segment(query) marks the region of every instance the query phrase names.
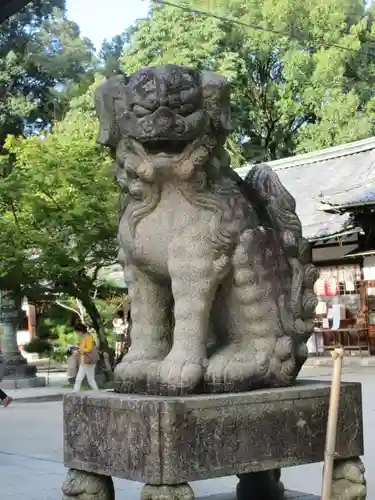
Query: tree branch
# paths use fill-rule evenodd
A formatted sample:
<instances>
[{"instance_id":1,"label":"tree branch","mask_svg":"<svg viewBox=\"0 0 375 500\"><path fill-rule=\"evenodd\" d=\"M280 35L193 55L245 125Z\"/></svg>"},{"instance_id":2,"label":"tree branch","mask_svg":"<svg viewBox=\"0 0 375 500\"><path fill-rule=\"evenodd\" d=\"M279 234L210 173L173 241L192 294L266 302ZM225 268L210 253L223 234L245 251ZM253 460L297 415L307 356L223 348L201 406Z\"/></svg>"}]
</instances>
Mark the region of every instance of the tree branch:
<instances>
[{"instance_id":1,"label":"tree branch","mask_svg":"<svg viewBox=\"0 0 375 500\"><path fill-rule=\"evenodd\" d=\"M64 304L58 300L56 300L55 303L59 306L67 310L69 310L73 312L79 316L81 317L80 314L80 312L76 310L72 307L68 306L65 304Z\"/></svg>"},{"instance_id":2,"label":"tree branch","mask_svg":"<svg viewBox=\"0 0 375 500\"><path fill-rule=\"evenodd\" d=\"M83 323L85 323L85 314L87 314L86 308L84 306L81 300L77 298L75 299L78 307L80 311L79 315L82 322Z\"/></svg>"},{"instance_id":3,"label":"tree branch","mask_svg":"<svg viewBox=\"0 0 375 500\"><path fill-rule=\"evenodd\" d=\"M10 199L10 203L11 209L15 223L19 231L21 232L21 228L20 227L18 218L16 208L12 199Z\"/></svg>"},{"instance_id":4,"label":"tree branch","mask_svg":"<svg viewBox=\"0 0 375 500\"><path fill-rule=\"evenodd\" d=\"M2 85L0 88L0 101L5 102L8 94L12 91L16 83L17 79L18 78L14 76L9 82L7 85Z\"/></svg>"},{"instance_id":5,"label":"tree branch","mask_svg":"<svg viewBox=\"0 0 375 500\"><path fill-rule=\"evenodd\" d=\"M57 202L56 201L53 196L46 191L45 190L41 190L42 193L46 196L54 203L57 208L63 212L65 211L63 207Z\"/></svg>"}]
</instances>

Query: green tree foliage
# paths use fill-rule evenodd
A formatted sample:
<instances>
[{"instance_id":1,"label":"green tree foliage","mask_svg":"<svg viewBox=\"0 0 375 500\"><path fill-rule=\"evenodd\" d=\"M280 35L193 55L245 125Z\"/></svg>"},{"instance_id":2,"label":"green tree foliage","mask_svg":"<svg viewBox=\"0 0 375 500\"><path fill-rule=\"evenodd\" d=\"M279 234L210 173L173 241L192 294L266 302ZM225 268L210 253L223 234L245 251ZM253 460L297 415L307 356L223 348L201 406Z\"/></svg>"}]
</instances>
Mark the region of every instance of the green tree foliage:
<instances>
[{"instance_id":1,"label":"green tree foliage","mask_svg":"<svg viewBox=\"0 0 375 500\"><path fill-rule=\"evenodd\" d=\"M36 299L66 295L76 297L84 304L96 330L101 332L101 319L91 295L98 270L115 259L115 211L116 197L107 154L96 147L97 122L94 118L93 95L95 68L98 63L91 42L81 37L78 26L64 17L64 0L36 0L0 26L0 217L0 252L2 257L0 267L0 287Z\"/></svg>"},{"instance_id":2,"label":"green tree foliage","mask_svg":"<svg viewBox=\"0 0 375 500\"><path fill-rule=\"evenodd\" d=\"M78 27L63 15L63 0L45 0L32 2L26 9L0 27L0 145L3 153L0 158L0 288L11 289L36 299L46 295L72 297L83 303L104 344L103 324L92 293L95 288L99 269L112 263L116 256L115 232L117 196L108 155L94 143L98 126L93 107L94 74L97 70L106 76L123 72L128 75L143 66L167 63L175 63L221 72L232 83L234 132L226 143L235 167L247 161L269 160L363 138L374 133L375 95L373 91L375 72L375 43L374 8L366 9L362 0L251 0L189 0L175 3L217 14L220 19L182 11L172 7L153 4L148 18L137 23L126 32L104 43L98 59L94 58L92 44L80 36ZM231 22L231 18L263 29L253 29Z\"/></svg>"},{"instance_id":3,"label":"green tree foliage","mask_svg":"<svg viewBox=\"0 0 375 500\"><path fill-rule=\"evenodd\" d=\"M167 63L183 64L217 71L228 77L232 85L233 101L234 133L228 146L237 167L244 159L254 161L270 160L364 138L374 133L374 104L373 87L375 72L375 45L374 7L366 10L364 0L313 0L306 2L294 0L188 0L177 4L213 13L223 19L217 19L183 11L171 6L152 5L149 18L138 23L129 31L130 41L121 60L126 73L134 72L143 66ZM231 23L230 18L264 29L253 29ZM364 52L374 54L368 57Z\"/></svg>"},{"instance_id":4,"label":"green tree foliage","mask_svg":"<svg viewBox=\"0 0 375 500\"><path fill-rule=\"evenodd\" d=\"M122 73L121 64L120 59L124 50L124 46L128 41L129 37L127 32L115 36L109 40L105 40L102 45L99 55L102 67L102 72L106 77L110 77Z\"/></svg>"},{"instance_id":5,"label":"green tree foliage","mask_svg":"<svg viewBox=\"0 0 375 500\"><path fill-rule=\"evenodd\" d=\"M0 26L0 147L4 144L7 134L16 135L33 132L62 117L70 98L86 91L93 82L93 74L90 70L95 62L92 43L80 37L78 25L65 19L63 12L64 0L38 0L32 2L19 13L11 18Z\"/></svg>"},{"instance_id":6,"label":"green tree foliage","mask_svg":"<svg viewBox=\"0 0 375 500\"><path fill-rule=\"evenodd\" d=\"M0 256L0 288L13 290L16 283L20 293L37 300L46 295L54 296L63 294L79 299L86 309L97 332L101 334L102 328L100 315L95 305L92 295L99 270L103 267L114 263L116 259L116 219L117 195L108 154L96 145L97 121L92 115L92 109L87 109L85 100L79 97L77 101L72 101L72 106L63 121L57 124L52 133L20 139L9 137L5 145L14 161L12 170L0 180ZM93 103L93 94L96 83L89 91L86 99ZM106 341L103 333L101 340Z\"/></svg>"}]
</instances>

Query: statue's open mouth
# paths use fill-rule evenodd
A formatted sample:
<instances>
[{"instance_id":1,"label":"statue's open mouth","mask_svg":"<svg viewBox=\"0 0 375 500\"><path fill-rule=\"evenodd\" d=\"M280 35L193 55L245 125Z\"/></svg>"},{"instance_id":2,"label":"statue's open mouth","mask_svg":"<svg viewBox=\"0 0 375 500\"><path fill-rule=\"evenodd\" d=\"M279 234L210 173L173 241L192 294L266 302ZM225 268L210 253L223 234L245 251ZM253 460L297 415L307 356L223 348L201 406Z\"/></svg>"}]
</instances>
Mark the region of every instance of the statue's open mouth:
<instances>
[{"instance_id":1,"label":"statue's open mouth","mask_svg":"<svg viewBox=\"0 0 375 500\"><path fill-rule=\"evenodd\" d=\"M182 154L188 144L189 145L192 141L184 140L152 140L150 141L142 142L142 145L147 154L152 155L156 155L163 154L168 156L172 156Z\"/></svg>"}]
</instances>

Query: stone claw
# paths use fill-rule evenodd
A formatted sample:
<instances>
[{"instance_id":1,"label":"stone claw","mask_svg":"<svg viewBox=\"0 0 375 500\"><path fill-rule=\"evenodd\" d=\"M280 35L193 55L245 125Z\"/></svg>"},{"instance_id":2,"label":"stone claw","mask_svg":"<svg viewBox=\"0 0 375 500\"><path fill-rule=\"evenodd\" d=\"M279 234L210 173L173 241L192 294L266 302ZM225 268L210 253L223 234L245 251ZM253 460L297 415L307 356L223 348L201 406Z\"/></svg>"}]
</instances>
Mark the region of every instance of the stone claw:
<instances>
[{"instance_id":1,"label":"stone claw","mask_svg":"<svg viewBox=\"0 0 375 500\"><path fill-rule=\"evenodd\" d=\"M205 375L205 386L208 392L215 393L248 391L262 386L262 379L267 371L268 367L267 355L259 352L257 353L252 350L243 350L239 349L234 351L232 346L228 349L224 349L210 359Z\"/></svg>"},{"instance_id":2,"label":"stone claw","mask_svg":"<svg viewBox=\"0 0 375 500\"><path fill-rule=\"evenodd\" d=\"M114 374L114 379L118 384L120 388L119 392L124 393L128 393L147 394L150 382L152 380L156 378L160 361L139 360L128 363L125 358L115 369Z\"/></svg>"},{"instance_id":3,"label":"stone claw","mask_svg":"<svg viewBox=\"0 0 375 500\"><path fill-rule=\"evenodd\" d=\"M159 393L162 395L179 395L181 396L193 393L198 386L202 383L204 375L204 363L201 357L186 359L186 354L183 355L172 351L159 366L158 377Z\"/></svg>"}]
</instances>

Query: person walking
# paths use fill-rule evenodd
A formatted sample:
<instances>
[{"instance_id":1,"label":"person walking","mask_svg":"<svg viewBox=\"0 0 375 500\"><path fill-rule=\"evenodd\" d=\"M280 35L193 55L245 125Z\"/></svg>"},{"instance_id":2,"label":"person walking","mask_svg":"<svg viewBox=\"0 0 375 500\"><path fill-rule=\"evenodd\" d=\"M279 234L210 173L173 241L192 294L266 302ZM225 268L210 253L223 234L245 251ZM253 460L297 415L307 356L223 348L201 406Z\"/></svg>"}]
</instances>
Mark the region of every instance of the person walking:
<instances>
[{"instance_id":1,"label":"person walking","mask_svg":"<svg viewBox=\"0 0 375 500\"><path fill-rule=\"evenodd\" d=\"M9 396L3 391L0 388L0 398L4 407L6 408L8 406L12 403L13 399Z\"/></svg>"},{"instance_id":2,"label":"person walking","mask_svg":"<svg viewBox=\"0 0 375 500\"><path fill-rule=\"evenodd\" d=\"M121 356L125 340L126 324L124 320L124 314L123 310L118 310L112 323L115 336L115 359L117 359Z\"/></svg>"},{"instance_id":3,"label":"person walking","mask_svg":"<svg viewBox=\"0 0 375 500\"><path fill-rule=\"evenodd\" d=\"M92 390L99 390L95 378L95 367L98 360L98 353L94 338L83 324L76 325L76 332L80 335L81 339L79 349L79 367L73 390L77 393L80 389L85 376Z\"/></svg>"}]
</instances>

